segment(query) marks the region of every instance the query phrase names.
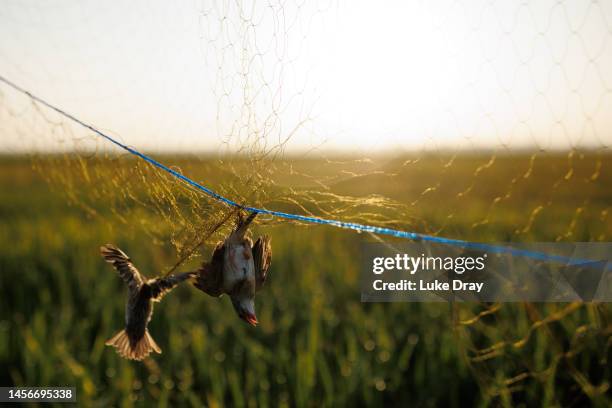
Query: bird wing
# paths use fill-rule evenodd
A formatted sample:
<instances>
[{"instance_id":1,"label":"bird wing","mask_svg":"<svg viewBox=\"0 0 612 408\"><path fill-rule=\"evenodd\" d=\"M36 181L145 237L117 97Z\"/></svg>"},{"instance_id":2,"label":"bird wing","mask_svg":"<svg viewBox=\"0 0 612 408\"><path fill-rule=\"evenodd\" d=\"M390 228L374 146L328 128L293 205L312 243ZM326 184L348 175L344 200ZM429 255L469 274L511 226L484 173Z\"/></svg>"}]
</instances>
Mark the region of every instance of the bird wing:
<instances>
[{"instance_id":1,"label":"bird wing","mask_svg":"<svg viewBox=\"0 0 612 408\"><path fill-rule=\"evenodd\" d=\"M211 296L216 297L220 296L223 292L223 269L225 246L223 242L219 242L215 248L210 262L205 262L197 272L196 282L194 282L194 286L203 291Z\"/></svg>"},{"instance_id":2,"label":"bird wing","mask_svg":"<svg viewBox=\"0 0 612 408\"><path fill-rule=\"evenodd\" d=\"M193 272L180 273L182 274L171 275L164 277L152 279L148 282L147 282L151 289L151 297L153 301L158 302L168 293L180 283L191 278L195 278L196 274Z\"/></svg>"},{"instance_id":3,"label":"bird wing","mask_svg":"<svg viewBox=\"0 0 612 408\"><path fill-rule=\"evenodd\" d=\"M134 293L140 289L144 282L143 277L125 253L118 248L110 244L101 246L100 251L106 262L111 263L116 270L127 285L130 293Z\"/></svg>"},{"instance_id":4,"label":"bird wing","mask_svg":"<svg viewBox=\"0 0 612 408\"><path fill-rule=\"evenodd\" d=\"M258 238L252 248L253 257L255 269L256 285L257 290L261 289L266 280L271 261L272 255L271 245L269 236L263 236Z\"/></svg>"}]
</instances>

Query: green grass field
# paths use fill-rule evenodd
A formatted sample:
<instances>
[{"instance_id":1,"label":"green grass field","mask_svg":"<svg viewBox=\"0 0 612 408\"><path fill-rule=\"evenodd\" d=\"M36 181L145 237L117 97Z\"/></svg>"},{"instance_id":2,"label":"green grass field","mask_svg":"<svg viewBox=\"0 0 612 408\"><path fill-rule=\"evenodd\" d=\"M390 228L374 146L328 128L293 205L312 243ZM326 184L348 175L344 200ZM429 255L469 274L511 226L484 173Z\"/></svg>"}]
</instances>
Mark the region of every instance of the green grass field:
<instances>
[{"instance_id":1,"label":"green grass field","mask_svg":"<svg viewBox=\"0 0 612 408\"><path fill-rule=\"evenodd\" d=\"M171 244L141 231L144 223L166 223L149 210L131 211L125 223L116 222L116 210L93 183L71 186L70 194L90 196L95 215L67 198L65 186L46 182L25 158L3 157L0 161L0 385L75 385L81 406L151 406L152 400L161 406L335 406L356 405L471 406L475 405L514 406L610 406L609 390L612 324L609 305L527 304L479 305L360 303L359 278L360 245L368 236L322 226L308 227L281 224L256 226L255 232L271 234L274 254L269 283L257 299L259 326L253 329L237 318L227 297L213 300L185 284L158 305L149 330L164 352L142 363L126 362L103 343L123 325L125 290L120 279L98 254L99 245L111 241L126 251L143 273L153 276L177 261ZM386 224L444 236L488 242L521 241L610 241L612 218L608 214L612 201L611 155L578 154L500 155L485 155L404 157L373 162L294 160L291 172L273 174L281 198L284 187L312 188L311 179L299 175L308 173L326 181L329 196L385 197L405 205L398 211L405 221ZM229 178L211 163L167 156L163 161L179 164L184 173L217 188ZM377 207L361 207L357 221L375 220ZM274 209L300 210L279 199ZM349 204L340 215L352 220Z\"/></svg>"}]
</instances>

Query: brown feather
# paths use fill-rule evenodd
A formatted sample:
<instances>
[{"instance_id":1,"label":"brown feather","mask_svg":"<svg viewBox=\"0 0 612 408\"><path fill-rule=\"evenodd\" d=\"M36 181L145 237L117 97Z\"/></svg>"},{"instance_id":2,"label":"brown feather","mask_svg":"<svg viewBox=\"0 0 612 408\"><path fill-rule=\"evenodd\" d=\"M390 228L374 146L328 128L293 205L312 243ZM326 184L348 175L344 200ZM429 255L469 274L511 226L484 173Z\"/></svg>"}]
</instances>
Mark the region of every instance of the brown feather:
<instances>
[{"instance_id":1,"label":"brown feather","mask_svg":"<svg viewBox=\"0 0 612 408\"><path fill-rule=\"evenodd\" d=\"M223 267L225 247L223 242L219 242L214 250L211 261L203 264L201 268L196 271L197 277L193 285L211 296L216 297L220 296L223 292Z\"/></svg>"},{"instance_id":2,"label":"brown feather","mask_svg":"<svg viewBox=\"0 0 612 408\"><path fill-rule=\"evenodd\" d=\"M196 274L192 272L183 273L174 275L170 275L166 277L153 279L148 282L148 283L151 288L151 297L153 301L157 302L161 301L162 298L179 284L191 278L195 278Z\"/></svg>"},{"instance_id":3,"label":"brown feather","mask_svg":"<svg viewBox=\"0 0 612 408\"><path fill-rule=\"evenodd\" d=\"M271 244L271 240L269 236L261 236L255 243L252 248L253 257L255 269L256 285L257 290L261 289L267 278L268 272L271 262L272 255Z\"/></svg>"},{"instance_id":4,"label":"brown feather","mask_svg":"<svg viewBox=\"0 0 612 408\"><path fill-rule=\"evenodd\" d=\"M106 262L111 263L118 272L120 276L128 286L131 293L137 292L144 283L145 280L126 254L119 249L110 244L106 244L99 249Z\"/></svg>"},{"instance_id":5,"label":"brown feather","mask_svg":"<svg viewBox=\"0 0 612 408\"><path fill-rule=\"evenodd\" d=\"M133 347L130 343L129 338L125 330L122 330L106 342L106 345L115 347L118 354L122 357L127 359L140 361L147 357L152 351L161 354L161 350L149 333L147 329L144 335Z\"/></svg>"},{"instance_id":6,"label":"brown feather","mask_svg":"<svg viewBox=\"0 0 612 408\"><path fill-rule=\"evenodd\" d=\"M244 236L249 226L254 219L257 215L257 213L252 211L246 219L245 219L242 213L239 213L237 223L235 228L235 232L240 236Z\"/></svg>"}]
</instances>

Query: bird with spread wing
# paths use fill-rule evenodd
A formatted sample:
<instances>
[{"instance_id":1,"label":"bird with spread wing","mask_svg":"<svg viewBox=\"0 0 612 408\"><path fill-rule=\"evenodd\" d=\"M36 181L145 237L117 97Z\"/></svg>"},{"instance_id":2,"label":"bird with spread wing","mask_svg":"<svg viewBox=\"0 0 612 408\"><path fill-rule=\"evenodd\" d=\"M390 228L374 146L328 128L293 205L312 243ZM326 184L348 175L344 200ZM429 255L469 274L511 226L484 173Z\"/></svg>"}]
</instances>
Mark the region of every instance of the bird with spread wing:
<instances>
[{"instance_id":1,"label":"bird with spread wing","mask_svg":"<svg viewBox=\"0 0 612 408\"><path fill-rule=\"evenodd\" d=\"M271 249L270 238L266 236L260 236L254 244L248 234L248 227L258 213L253 212L246 219L240 212L235 228L223 242L219 242L213 252L211 260L203 264L200 269L195 272L197 276L193 283L195 287L214 297L218 297L225 293L230 297L233 307L240 318L253 326L259 324L255 312L254 298L256 293L264 285L271 262Z\"/></svg>"},{"instance_id":2,"label":"bird with spread wing","mask_svg":"<svg viewBox=\"0 0 612 408\"><path fill-rule=\"evenodd\" d=\"M135 360L142 360L153 351L161 354L161 350L148 332L147 326L151 319L153 312L153 302L159 302L169 292L180 283L188 279L195 278L195 273L184 273L157 278L148 279L138 271L129 258L124 252L112 245L106 244L100 248L101 254L106 261L112 264L128 287L128 298L125 313L126 327L107 341L106 345L115 347L119 355L125 358Z\"/></svg>"}]
</instances>

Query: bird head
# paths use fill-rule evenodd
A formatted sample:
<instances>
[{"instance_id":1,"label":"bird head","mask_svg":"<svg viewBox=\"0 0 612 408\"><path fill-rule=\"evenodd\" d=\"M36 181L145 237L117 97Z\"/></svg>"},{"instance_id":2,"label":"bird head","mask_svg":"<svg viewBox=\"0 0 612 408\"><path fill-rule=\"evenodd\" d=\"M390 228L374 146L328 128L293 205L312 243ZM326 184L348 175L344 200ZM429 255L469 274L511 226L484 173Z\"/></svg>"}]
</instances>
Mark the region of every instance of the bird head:
<instances>
[{"instance_id":1,"label":"bird head","mask_svg":"<svg viewBox=\"0 0 612 408\"><path fill-rule=\"evenodd\" d=\"M235 310L239 317L250 325L255 326L259 323L256 316L255 311L254 302L253 298L242 298L232 297L232 304Z\"/></svg>"}]
</instances>

